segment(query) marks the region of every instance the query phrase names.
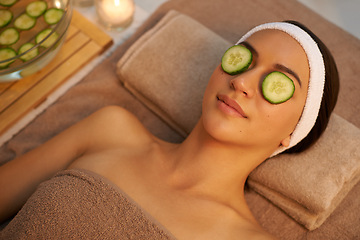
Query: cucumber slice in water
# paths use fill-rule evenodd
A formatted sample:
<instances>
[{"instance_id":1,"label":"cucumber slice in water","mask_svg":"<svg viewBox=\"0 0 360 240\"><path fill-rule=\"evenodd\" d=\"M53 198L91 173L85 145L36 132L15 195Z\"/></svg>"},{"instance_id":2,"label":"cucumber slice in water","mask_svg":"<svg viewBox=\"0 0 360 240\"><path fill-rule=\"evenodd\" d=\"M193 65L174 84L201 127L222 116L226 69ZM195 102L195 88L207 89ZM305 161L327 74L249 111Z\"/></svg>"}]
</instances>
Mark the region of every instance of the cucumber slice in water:
<instances>
[{"instance_id":1,"label":"cucumber slice in water","mask_svg":"<svg viewBox=\"0 0 360 240\"><path fill-rule=\"evenodd\" d=\"M237 45L230 47L224 54L221 61L221 66L223 70L227 73L231 75L235 75L247 70L250 65L252 61L252 55L251 51L244 46L240 45Z\"/></svg>"},{"instance_id":2,"label":"cucumber slice in water","mask_svg":"<svg viewBox=\"0 0 360 240\"><path fill-rule=\"evenodd\" d=\"M46 11L47 7L47 3L44 1L36 1L27 5L26 9L26 13L30 16L36 18L42 15Z\"/></svg>"},{"instance_id":3,"label":"cucumber slice in water","mask_svg":"<svg viewBox=\"0 0 360 240\"><path fill-rule=\"evenodd\" d=\"M47 48L51 46L58 38L59 37L57 33L55 32L53 32L45 41L41 43L41 46ZM42 41L51 33L52 29L46 29L37 34L36 39L35 37L36 44L40 43Z\"/></svg>"},{"instance_id":4,"label":"cucumber slice in water","mask_svg":"<svg viewBox=\"0 0 360 240\"><path fill-rule=\"evenodd\" d=\"M36 23L36 18L34 18L24 13L15 19L14 24L15 27L21 30L28 30L34 27Z\"/></svg>"},{"instance_id":5,"label":"cucumber slice in water","mask_svg":"<svg viewBox=\"0 0 360 240\"><path fill-rule=\"evenodd\" d=\"M264 80L262 84L262 91L264 98L268 101L273 104L277 104L282 103L290 99L293 95L295 90L295 86L293 82L288 76L283 73L275 71L267 75Z\"/></svg>"},{"instance_id":6,"label":"cucumber slice in water","mask_svg":"<svg viewBox=\"0 0 360 240\"><path fill-rule=\"evenodd\" d=\"M11 45L15 43L19 40L19 36L20 36L18 31L14 28L7 28L9 29L5 29L0 35L0 45Z\"/></svg>"},{"instance_id":7,"label":"cucumber slice in water","mask_svg":"<svg viewBox=\"0 0 360 240\"><path fill-rule=\"evenodd\" d=\"M25 53L24 55L20 56L20 59L25 62L26 61L30 60L37 56L39 53L39 52L38 48L37 48L30 50L36 44L30 43L24 43L19 49L18 53L19 55ZM29 52L26 52L27 51Z\"/></svg>"},{"instance_id":8,"label":"cucumber slice in water","mask_svg":"<svg viewBox=\"0 0 360 240\"><path fill-rule=\"evenodd\" d=\"M55 24L59 22L63 15L64 11L63 9L53 8L51 8L47 10L44 15L44 18L47 24L51 25Z\"/></svg>"},{"instance_id":9,"label":"cucumber slice in water","mask_svg":"<svg viewBox=\"0 0 360 240\"><path fill-rule=\"evenodd\" d=\"M18 1L16 0L0 0L0 5L2 6L9 7L16 3Z\"/></svg>"},{"instance_id":10,"label":"cucumber slice in water","mask_svg":"<svg viewBox=\"0 0 360 240\"><path fill-rule=\"evenodd\" d=\"M15 50L11 48L3 48L1 49L0 50L0 69L7 68L11 63L15 61L16 60L9 61L7 61L3 63L1 62L4 61L8 59L10 59L16 56L17 54Z\"/></svg>"},{"instance_id":11,"label":"cucumber slice in water","mask_svg":"<svg viewBox=\"0 0 360 240\"><path fill-rule=\"evenodd\" d=\"M11 21L13 17L13 15L11 11L9 10L4 9L0 9L0 27L4 27L8 25Z\"/></svg>"}]
</instances>

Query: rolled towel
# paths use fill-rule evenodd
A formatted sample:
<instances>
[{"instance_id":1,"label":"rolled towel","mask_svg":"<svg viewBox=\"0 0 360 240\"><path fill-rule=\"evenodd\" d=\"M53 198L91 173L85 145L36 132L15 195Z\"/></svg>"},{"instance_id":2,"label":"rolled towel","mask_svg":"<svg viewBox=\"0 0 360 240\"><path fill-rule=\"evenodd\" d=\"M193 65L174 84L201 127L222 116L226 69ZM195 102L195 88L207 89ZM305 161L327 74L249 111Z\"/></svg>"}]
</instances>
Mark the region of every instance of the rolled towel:
<instances>
[{"instance_id":1,"label":"rolled towel","mask_svg":"<svg viewBox=\"0 0 360 240\"><path fill-rule=\"evenodd\" d=\"M136 41L117 63L117 73L124 86L128 89L140 100L148 107L162 118L173 128L184 137L190 132L198 120L201 114L201 105L202 99L208 80L216 66L219 64L219 60L227 48L232 45L228 42L196 21L173 10L166 14L162 20L153 28Z\"/></svg>"},{"instance_id":2,"label":"rolled towel","mask_svg":"<svg viewBox=\"0 0 360 240\"><path fill-rule=\"evenodd\" d=\"M256 169L251 173L248 180L249 186L279 207L296 220L307 228L311 230L318 228L330 215L360 179L360 129L348 122L344 119L334 113L330 119L327 129L316 143L309 149L301 153L295 154L281 154L264 162Z\"/></svg>"}]
</instances>

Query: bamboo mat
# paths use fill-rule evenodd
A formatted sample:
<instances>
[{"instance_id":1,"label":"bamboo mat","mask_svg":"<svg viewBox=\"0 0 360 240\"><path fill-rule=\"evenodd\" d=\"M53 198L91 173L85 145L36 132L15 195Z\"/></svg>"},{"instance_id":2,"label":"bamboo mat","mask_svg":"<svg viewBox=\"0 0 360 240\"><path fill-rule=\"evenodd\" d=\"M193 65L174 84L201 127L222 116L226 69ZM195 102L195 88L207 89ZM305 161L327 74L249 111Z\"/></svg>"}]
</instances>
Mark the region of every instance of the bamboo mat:
<instances>
[{"instance_id":1,"label":"bamboo mat","mask_svg":"<svg viewBox=\"0 0 360 240\"><path fill-rule=\"evenodd\" d=\"M100 54L112 45L112 38L84 17L74 9L71 23L68 30L67 36L63 45L59 52L55 57L45 68L38 72L19 81L8 83L0 83L0 135L8 129L31 110L35 108L40 104L57 88L79 70L92 59Z\"/></svg>"}]
</instances>

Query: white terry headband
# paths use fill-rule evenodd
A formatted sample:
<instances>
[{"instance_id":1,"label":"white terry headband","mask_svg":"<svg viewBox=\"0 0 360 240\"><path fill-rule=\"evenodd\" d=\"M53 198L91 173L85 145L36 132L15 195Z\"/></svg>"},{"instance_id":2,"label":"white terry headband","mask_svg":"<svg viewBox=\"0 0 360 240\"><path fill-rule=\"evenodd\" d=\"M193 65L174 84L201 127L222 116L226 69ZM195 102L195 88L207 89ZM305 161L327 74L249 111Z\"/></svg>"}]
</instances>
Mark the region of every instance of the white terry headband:
<instances>
[{"instance_id":1,"label":"white terry headband","mask_svg":"<svg viewBox=\"0 0 360 240\"><path fill-rule=\"evenodd\" d=\"M310 72L309 84L306 102L300 119L291 136L289 147L280 146L271 156L272 157L294 146L307 136L315 124L319 111L322 98L325 80L325 66L321 52L317 44L309 34L299 27L293 24L282 22L274 22L272 23L266 23L258 26L252 29L243 36L236 44L238 44L244 41L256 32L267 29L273 29L280 30L288 34L296 40L297 40L304 50L307 56Z\"/></svg>"}]
</instances>

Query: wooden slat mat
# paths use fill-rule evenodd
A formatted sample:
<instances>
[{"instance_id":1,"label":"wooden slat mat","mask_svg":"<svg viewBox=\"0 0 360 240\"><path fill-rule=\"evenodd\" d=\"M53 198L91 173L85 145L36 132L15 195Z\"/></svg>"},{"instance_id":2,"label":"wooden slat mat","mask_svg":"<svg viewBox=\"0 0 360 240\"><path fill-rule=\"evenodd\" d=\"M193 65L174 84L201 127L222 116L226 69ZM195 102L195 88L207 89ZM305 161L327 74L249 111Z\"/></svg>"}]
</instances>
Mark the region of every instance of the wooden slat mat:
<instances>
[{"instance_id":1,"label":"wooden slat mat","mask_svg":"<svg viewBox=\"0 0 360 240\"><path fill-rule=\"evenodd\" d=\"M59 86L80 69L87 63L96 56L100 54L106 49L112 45L112 38L84 17L74 9L72 20L68 30L68 34L62 47L59 52L55 57L45 68L38 72L17 82L5 83L0 83L0 134L4 132L29 111L37 106L41 103Z\"/></svg>"}]
</instances>

